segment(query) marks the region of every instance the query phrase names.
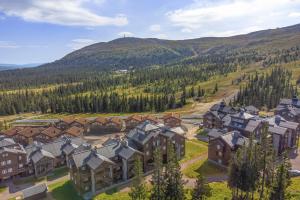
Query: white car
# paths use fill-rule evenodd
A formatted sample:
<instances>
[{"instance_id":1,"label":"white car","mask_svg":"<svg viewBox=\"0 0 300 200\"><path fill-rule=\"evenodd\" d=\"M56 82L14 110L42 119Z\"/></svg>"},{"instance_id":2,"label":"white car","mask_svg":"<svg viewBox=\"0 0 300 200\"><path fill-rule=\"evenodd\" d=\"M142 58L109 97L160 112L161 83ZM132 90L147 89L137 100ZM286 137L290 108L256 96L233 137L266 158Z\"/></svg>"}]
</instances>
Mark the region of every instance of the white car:
<instances>
[{"instance_id":1,"label":"white car","mask_svg":"<svg viewBox=\"0 0 300 200\"><path fill-rule=\"evenodd\" d=\"M295 177L296 176L300 176L300 170L289 170L289 172L290 176Z\"/></svg>"}]
</instances>

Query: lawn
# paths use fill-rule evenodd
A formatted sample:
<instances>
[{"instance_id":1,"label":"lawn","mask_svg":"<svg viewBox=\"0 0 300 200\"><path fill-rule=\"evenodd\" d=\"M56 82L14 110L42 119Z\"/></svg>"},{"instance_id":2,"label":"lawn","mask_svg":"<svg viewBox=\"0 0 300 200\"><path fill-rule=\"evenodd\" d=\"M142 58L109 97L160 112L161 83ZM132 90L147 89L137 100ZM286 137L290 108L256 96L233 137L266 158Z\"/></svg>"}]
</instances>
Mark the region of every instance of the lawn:
<instances>
[{"instance_id":1,"label":"lawn","mask_svg":"<svg viewBox=\"0 0 300 200\"><path fill-rule=\"evenodd\" d=\"M206 159L207 157L205 159L197 161L190 165L186 168L183 170L183 174L188 177L191 178L195 178L200 174L201 174L205 177L212 176L221 176L226 174L226 170L223 169L225 168L222 168L210 162Z\"/></svg>"},{"instance_id":2,"label":"lawn","mask_svg":"<svg viewBox=\"0 0 300 200\"><path fill-rule=\"evenodd\" d=\"M93 200L105 200L103 199L108 200L131 200L131 199L128 194L128 192L118 192L118 190L112 190L110 191L109 191L105 193L100 194L94 197Z\"/></svg>"},{"instance_id":3,"label":"lawn","mask_svg":"<svg viewBox=\"0 0 300 200\"><path fill-rule=\"evenodd\" d=\"M54 199L59 200L82 200L82 199L77 193L77 192L73 186L70 180L66 181L63 181L49 185L48 187L50 192Z\"/></svg>"},{"instance_id":4,"label":"lawn","mask_svg":"<svg viewBox=\"0 0 300 200\"><path fill-rule=\"evenodd\" d=\"M7 188L7 186L0 186L0 193L4 192Z\"/></svg>"},{"instance_id":5,"label":"lawn","mask_svg":"<svg viewBox=\"0 0 300 200\"><path fill-rule=\"evenodd\" d=\"M68 175L69 169L66 167L63 167L55 169L54 168L53 172L52 172L48 175L47 176L47 180L50 181L64 176Z\"/></svg>"},{"instance_id":6,"label":"lawn","mask_svg":"<svg viewBox=\"0 0 300 200\"><path fill-rule=\"evenodd\" d=\"M76 191L73 187L70 181L62 181L48 186L49 190L54 198L54 199L59 200L81 200L83 199L79 196L78 196ZM211 197L207 198L207 200L218 200L226 198L230 199L231 197L231 193L230 189L227 187L227 182L214 182L209 184L212 189L212 193ZM98 195L93 198L95 200L131 200L128 194L128 192L121 192L116 188L103 193ZM292 196L292 200L296 200L300 199L300 177L297 177L292 179L292 183L288 190L290 191ZM187 187L187 200L191 200L191 189Z\"/></svg>"},{"instance_id":7,"label":"lawn","mask_svg":"<svg viewBox=\"0 0 300 200\"><path fill-rule=\"evenodd\" d=\"M184 158L180 161L182 163L197 157L203 155L207 153L208 149L207 144L204 143L200 141L196 140L187 140L185 146L185 154Z\"/></svg>"}]
</instances>

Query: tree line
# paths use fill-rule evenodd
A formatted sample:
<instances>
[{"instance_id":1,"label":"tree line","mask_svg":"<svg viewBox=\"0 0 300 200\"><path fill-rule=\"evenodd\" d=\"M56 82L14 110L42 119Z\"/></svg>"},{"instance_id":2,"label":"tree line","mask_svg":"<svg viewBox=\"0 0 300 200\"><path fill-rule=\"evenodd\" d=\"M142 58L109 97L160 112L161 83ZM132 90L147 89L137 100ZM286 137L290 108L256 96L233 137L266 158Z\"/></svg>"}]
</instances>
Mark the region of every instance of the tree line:
<instances>
[{"instance_id":1,"label":"tree line","mask_svg":"<svg viewBox=\"0 0 300 200\"><path fill-rule=\"evenodd\" d=\"M241 86L234 100L233 104L238 106L253 105L259 108L263 108L271 109L277 106L281 98L290 98L297 93L297 88L292 85L291 81L292 73L289 71L281 67L275 67L268 73L260 75L256 72L256 74L249 77L248 82L245 86Z\"/></svg>"}]
</instances>

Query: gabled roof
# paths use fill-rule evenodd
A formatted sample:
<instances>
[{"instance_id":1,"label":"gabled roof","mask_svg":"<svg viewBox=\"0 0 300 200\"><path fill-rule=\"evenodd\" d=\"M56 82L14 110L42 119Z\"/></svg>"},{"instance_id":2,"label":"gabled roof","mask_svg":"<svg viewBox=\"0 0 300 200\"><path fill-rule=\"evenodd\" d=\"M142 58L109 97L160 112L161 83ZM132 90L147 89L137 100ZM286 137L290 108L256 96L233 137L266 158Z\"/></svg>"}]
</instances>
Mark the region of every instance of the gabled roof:
<instances>
[{"instance_id":1,"label":"gabled roof","mask_svg":"<svg viewBox=\"0 0 300 200\"><path fill-rule=\"evenodd\" d=\"M76 118L74 122L76 122L84 126L85 125L89 123L89 120L88 120L84 118L78 118L77 120Z\"/></svg>"},{"instance_id":2,"label":"gabled roof","mask_svg":"<svg viewBox=\"0 0 300 200\"><path fill-rule=\"evenodd\" d=\"M0 148L3 147L11 146L16 144L14 140L13 139L2 136L0 136Z\"/></svg>"},{"instance_id":3,"label":"gabled roof","mask_svg":"<svg viewBox=\"0 0 300 200\"><path fill-rule=\"evenodd\" d=\"M13 128L6 130L5 130L0 133L3 133L5 135L10 136L10 137L18 134L23 128L19 127L13 127Z\"/></svg>"},{"instance_id":4,"label":"gabled roof","mask_svg":"<svg viewBox=\"0 0 300 200\"><path fill-rule=\"evenodd\" d=\"M218 129L212 129L208 132L208 136L213 138L217 138L226 133L222 130Z\"/></svg>"},{"instance_id":5,"label":"gabled roof","mask_svg":"<svg viewBox=\"0 0 300 200\"><path fill-rule=\"evenodd\" d=\"M159 129L160 127L149 122L150 121L146 121L142 123L137 126L136 129L140 130L141 131L147 132Z\"/></svg>"},{"instance_id":6,"label":"gabled roof","mask_svg":"<svg viewBox=\"0 0 300 200\"><path fill-rule=\"evenodd\" d=\"M218 104L214 104L210 109L210 111L215 111L220 112L226 114L232 114L236 113L236 111L233 107L229 106L227 106L225 102L222 101L222 102Z\"/></svg>"},{"instance_id":7,"label":"gabled roof","mask_svg":"<svg viewBox=\"0 0 300 200\"><path fill-rule=\"evenodd\" d=\"M59 136L62 132L61 130L53 126L51 126L47 128L41 132L41 133L46 135L52 138L55 137Z\"/></svg>"},{"instance_id":8,"label":"gabled roof","mask_svg":"<svg viewBox=\"0 0 300 200\"><path fill-rule=\"evenodd\" d=\"M255 130L261 123L261 121L259 120L254 120L250 119L245 128L245 131L251 132L255 131Z\"/></svg>"},{"instance_id":9,"label":"gabled roof","mask_svg":"<svg viewBox=\"0 0 300 200\"><path fill-rule=\"evenodd\" d=\"M270 133L279 134L277 135L282 135L286 134L287 130L287 129L282 127L276 126L277 127L269 126L268 130Z\"/></svg>"},{"instance_id":10,"label":"gabled roof","mask_svg":"<svg viewBox=\"0 0 300 200\"><path fill-rule=\"evenodd\" d=\"M232 117L241 118L239 119L244 119L248 120L249 119L254 118L254 116L246 112L242 111L241 111L237 113L232 115Z\"/></svg>"},{"instance_id":11,"label":"gabled roof","mask_svg":"<svg viewBox=\"0 0 300 200\"><path fill-rule=\"evenodd\" d=\"M13 153L16 154L26 154L26 152L22 147L18 148L13 148L3 147L1 148L0 149L0 153L7 152Z\"/></svg>"},{"instance_id":12,"label":"gabled roof","mask_svg":"<svg viewBox=\"0 0 300 200\"><path fill-rule=\"evenodd\" d=\"M88 158L87 157L86 163L90 168L94 170L100 167L102 164L103 163L107 162L107 163L111 164L115 164L114 162L104 156L103 156L99 154L93 150L91 150L91 151Z\"/></svg>"},{"instance_id":13,"label":"gabled roof","mask_svg":"<svg viewBox=\"0 0 300 200\"><path fill-rule=\"evenodd\" d=\"M24 136L28 138L32 137L41 133L45 128L39 127L29 127L25 128L19 132L19 134Z\"/></svg>"},{"instance_id":14,"label":"gabled roof","mask_svg":"<svg viewBox=\"0 0 300 200\"><path fill-rule=\"evenodd\" d=\"M299 128L299 123L289 121L285 120L282 116L276 115L277 116L270 117L266 119L265 120L270 124L268 125L275 126L279 126L285 128L296 130L297 130L298 126Z\"/></svg>"},{"instance_id":15,"label":"gabled roof","mask_svg":"<svg viewBox=\"0 0 300 200\"><path fill-rule=\"evenodd\" d=\"M233 132L229 132L219 137L223 140L223 141L233 149L239 146L242 146L248 144L248 138L247 138L243 136L237 131L231 131Z\"/></svg>"},{"instance_id":16,"label":"gabled roof","mask_svg":"<svg viewBox=\"0 0 300 200\"><path fill-rule=\"evenodd\" d=\"M258 110L255 106L251 105L248 105L250 106L246 106L245 109L247 112L259 112L259 108Z\"/></svg>"},{"instance_id":17,"label":"gabled roof","mask_svg":"<svg viewBox=\"0 0 300 200\"><path fill-rule=\"evenodd\" d=\"M106 124L109 120L107 118L103 117L98 117L93 121L96 122L97 122L101 124Z\"/></svg>"},{"instance_id":18,"label":"gabled roof","mask_svg":"<svg viewBox=\"0 0 300 200\"><path fill-rule=\"evenodd\" d=\"M46 157L52 159L53 159L56 157L49 152L42 149L38 149L33 152L32 153L29 158L29 159L33 161L33 163L36 163L42 159Z\"/></svg>"},{"instance_id":19,"label":"gabled roof","mask_svg":"<svg viewBox=\"0 0 300 200\"><path fill-rule=\"evenodd\" d=\"M71 127L63 132L65 134L67 134L75 137L79 137L84 131L84 129L74 126Z\"/></svg>"},{"instance_id":20,"label":"gabled roof","mask_svg":"<svg viewBox=\"0 0 300 200\"><path fill-rule=\"evenodd\" d=\"M165 114L163 117L164 120L171 118L172 118L176 119L181 120L180 118L180 114L176 113L167 113L169 114Z\"/></svg>"},{"instance_id":21,"label":"gabled roof","mask_svg":"<svg viewBox=\"0 0 300 200\"><path fill-rule=\"evenodd\" d=\"M24 189L25 190L22 190L24 200L26 198L29 198L36 195L43 193L47 191L47 187L45 183L37 185Z\"/></svg>"},{"instance_id":22,"label":"gabled roof","mask_svg":"<svg viewBox=\"0 0 300 200\"><path fill-rule=\"evenodd\" d=\"M122 125L122 119L118 117L113 117L108 120L110 121L108 122L113 123L117 125Z\"/></svg>"},{"instance_id":23,"label":"gabled roof","mask_svg":"<svg viewBox=\"0 0 300 200\"><path fill-rule=\"evenodd\" d=\"M148 115L141 117L144 119L142 120L147 120L155 123L159 123L160 122L158 118L152 115Z\"/></svg>"},{"instance_id":24,"label":"gabled roof","mask_svg":"<svg viewBox=\"0 0 300 200\"><path fill-rule=\"evenodd\" d=\"M74 122L76 120L74 118L70 117L66 117L59 120L65 123L70 124Z\"/></svg>"},{"instance_id":25,"label":"gabled roof","mask_svg":"<svg viewBox=\"0 0 300 200\"><path fill-rule=\"evenodd\" d=\"M126 119L124 120L127 121L133 120L141 122L143 119L141 115L132 115L130 116Z\"/></svg>"}]
</instances>

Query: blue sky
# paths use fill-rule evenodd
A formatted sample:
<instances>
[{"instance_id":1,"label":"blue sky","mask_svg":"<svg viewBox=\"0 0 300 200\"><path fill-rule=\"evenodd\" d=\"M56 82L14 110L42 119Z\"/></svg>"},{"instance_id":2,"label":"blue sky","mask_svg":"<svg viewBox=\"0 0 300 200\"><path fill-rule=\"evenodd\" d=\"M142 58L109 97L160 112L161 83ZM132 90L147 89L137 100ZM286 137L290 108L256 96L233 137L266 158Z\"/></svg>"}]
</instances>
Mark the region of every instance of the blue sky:
<instances>
[{"instance_id":1,"label":"blue sky","mask_svg":"<svg viewBox=\"0 0 300 200\"><path fill-rule=\"evenodd\" d=\"M153 37L164 39L183 39L210 36L228 36L266 29L286 26L300 23L300 0L174 0L0 0L0 63L10 63L17 64L50 62L60 58L66 54L87 45L98 42L108 41L125 35L144 38Z\"/></svg>"}]
</instances>

